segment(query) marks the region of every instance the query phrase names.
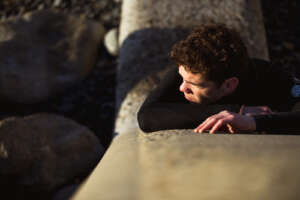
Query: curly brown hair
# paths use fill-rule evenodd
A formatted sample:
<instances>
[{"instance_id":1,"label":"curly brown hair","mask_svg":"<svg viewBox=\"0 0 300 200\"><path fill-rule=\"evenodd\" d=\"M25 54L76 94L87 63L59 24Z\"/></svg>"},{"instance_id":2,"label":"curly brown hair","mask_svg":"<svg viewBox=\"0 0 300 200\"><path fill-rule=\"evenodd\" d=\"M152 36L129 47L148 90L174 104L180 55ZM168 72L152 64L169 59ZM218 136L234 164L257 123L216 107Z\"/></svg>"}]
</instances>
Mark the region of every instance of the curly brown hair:
<instances>
[{"instance_id":1,"label":"curly brown hair","mask_svg":"<svg viewBox=\"0 0 300 200\"><path fill-rule=\"evenodd\" d=\"M215 25L203 25L195 29L188 35L186 39L179 42L174 45L173 46L169 56L175 61L178 66L184 66L187 71L194 73L201 73L205 78L207 80L213 81L219 85L223 83L227 78L236 77L241 80L246 73L249 65L249 57L246 48L239 35L235 30L227 28L225 25L219 24Z\"/></svg>"}]
</instances>

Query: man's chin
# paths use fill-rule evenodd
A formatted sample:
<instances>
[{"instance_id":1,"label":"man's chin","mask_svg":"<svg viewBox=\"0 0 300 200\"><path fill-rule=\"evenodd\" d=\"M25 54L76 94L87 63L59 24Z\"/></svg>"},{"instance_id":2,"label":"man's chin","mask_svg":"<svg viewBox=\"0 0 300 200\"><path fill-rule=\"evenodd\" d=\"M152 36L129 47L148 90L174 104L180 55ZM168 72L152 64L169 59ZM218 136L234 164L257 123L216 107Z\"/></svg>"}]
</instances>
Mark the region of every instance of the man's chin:
<instances>
[{"instance_id":1,"label":"man's chin","mask_svg":"<svg viewBox=\"0 0 300 200\"><path fill-rule=\"evenodd\" d=\"M198 100L192 99L185 97L185 98L189 103L194 104L200 104L204 105L209 104L209 102L204 100Z\"/></svg>"},{"instance_id":2,"label":"man's chin","mask_svg":"<svg viewBox=\"0 0 300 200\"><path fill-rule=\"evenodd\" d=\"M185 98L189 103L194 104L199 104L201 103L197 101L186 97Z\"/></svg>"}]
</instances>

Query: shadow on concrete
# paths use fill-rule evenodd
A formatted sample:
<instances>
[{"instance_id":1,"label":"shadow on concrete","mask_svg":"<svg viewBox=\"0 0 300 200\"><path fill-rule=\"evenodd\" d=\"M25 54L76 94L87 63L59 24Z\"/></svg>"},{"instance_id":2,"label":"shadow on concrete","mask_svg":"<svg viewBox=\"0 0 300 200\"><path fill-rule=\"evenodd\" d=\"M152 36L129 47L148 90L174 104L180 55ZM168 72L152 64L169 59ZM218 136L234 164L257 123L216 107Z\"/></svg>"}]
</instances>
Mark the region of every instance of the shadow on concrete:
<instances>
[{"instance_id":1,"label":"shadow on concrete","mask_svg":"<svg viewBox=\"0 0 300 200\"><path fill-rule=\"evenodd\" d=\"M158 78L157 74L175 65L175 63L171 61L169 57L169 53L173 44L185 38L192 29L174 28L170 29L166 28L149 28L134 32L125 39L121 47L120 52L117 79L116 111L118 113L121 105L127 94L142 80L146 79L146 77L151 76ZM145 91L139 91L138 93L142 93ZM144 90L141 87L140 90Z\"/></svg>"}]
</instances>

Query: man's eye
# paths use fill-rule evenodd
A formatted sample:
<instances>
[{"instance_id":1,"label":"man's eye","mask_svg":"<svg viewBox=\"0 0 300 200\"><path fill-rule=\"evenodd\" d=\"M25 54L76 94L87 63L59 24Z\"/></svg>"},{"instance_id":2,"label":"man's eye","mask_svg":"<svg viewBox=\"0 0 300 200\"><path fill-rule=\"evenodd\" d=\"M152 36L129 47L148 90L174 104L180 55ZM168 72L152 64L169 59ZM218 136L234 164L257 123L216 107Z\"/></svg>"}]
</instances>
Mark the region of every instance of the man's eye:
<instances>
[{"instance_id":1,"label":"man's eye","mask_svg":"<svg viewBox=\"0 0 300 200\"><path fill-rule=\"evenodd\" d=\"M201 84L197 84L199 85L194 85L199 88L203 88L205 86Z\"/></svg>"}]
</instances>

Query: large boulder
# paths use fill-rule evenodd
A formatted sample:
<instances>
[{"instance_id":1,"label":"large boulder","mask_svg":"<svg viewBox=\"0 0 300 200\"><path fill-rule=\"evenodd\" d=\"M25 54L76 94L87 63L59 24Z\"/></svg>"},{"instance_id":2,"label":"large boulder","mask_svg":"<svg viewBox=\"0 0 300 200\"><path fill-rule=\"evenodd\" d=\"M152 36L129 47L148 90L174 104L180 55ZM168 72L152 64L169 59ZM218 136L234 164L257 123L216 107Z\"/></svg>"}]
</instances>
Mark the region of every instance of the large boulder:
<instances>
[{"instance_id":1,"label":"large boulder","mask_svg":"<svg viewBox=\"0 0 300 200\"><path fill-rule=\"evenodd\" d=\"M104 36L105 30L101 24L87 20L82 16L75 16L67 15L50 10L46 11L42 11L26 14L24 17L14 18L0 24L0 98L13 102L29 104L38 102L65 90L67 88L87 76L93 67L96 61L98 47Z\"/></svg>"},{"instance_id":2,"label":"large boulder","mask_svg":"<svg viewBox=\"0 0 300 200\"><path fill-rule=\"evenodd\" d=\"M0 184L4 185L8 180L10 184L9 187L24 188L28 191L35 192L49 192L67 183L74 182L76 178L81 178L87 175L96 165L104 153L104 149L94 134L88 129L71 120L58 115L42 113L29 116L22 118L9 118L1 121L0 128Z\"/></svg>"}]
</instances>

